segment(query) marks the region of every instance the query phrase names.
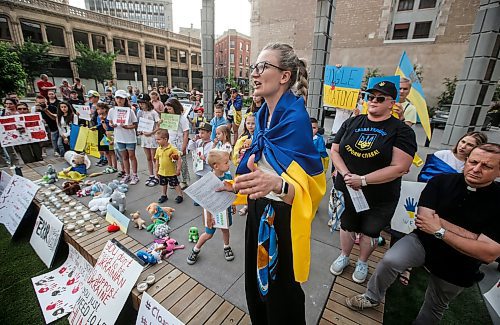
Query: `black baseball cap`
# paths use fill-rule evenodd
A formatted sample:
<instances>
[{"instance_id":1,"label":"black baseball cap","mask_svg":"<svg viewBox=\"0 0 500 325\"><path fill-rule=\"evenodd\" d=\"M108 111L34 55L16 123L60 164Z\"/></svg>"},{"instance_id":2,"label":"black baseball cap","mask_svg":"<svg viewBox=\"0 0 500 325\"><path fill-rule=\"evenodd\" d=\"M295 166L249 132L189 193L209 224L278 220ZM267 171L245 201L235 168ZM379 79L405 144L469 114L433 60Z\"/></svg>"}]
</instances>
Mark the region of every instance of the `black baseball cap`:
<instances>
[{"instance_id":1,"label":"black baseball cap","mask_svg":"<svg viewBox=\"0 0 500 325\"><path fill-rule=\"evenodd\" d=\"M204 130L210 132L212 132L212 125L209 123L204 122L200 124L198 128L200 130Z\"/></svg>"},{"instance_id":2,"label":"black baseball cap","mask_svg":"<svg viewBox=\"0 0 500 325\"><path fill-rule=\"evenodd\" d=\"M139 101L146 102L151 100L150 96L146 93L142 93L138 96L137 100Z\"/></svg>"},{"instance_id":3,"label":"black baseball cap","mask_svg":"<svg viewBox=\"0 0 500 325\"><path fill-rule=\"evenodd\" d=\"M372 87L365 92L371 93L374 91L378 91L383 94L391 97L395 100L397 97L398 92L396 87L395 84L389 81L381 81L377 83Z\"/></svg>"}]
</instances>

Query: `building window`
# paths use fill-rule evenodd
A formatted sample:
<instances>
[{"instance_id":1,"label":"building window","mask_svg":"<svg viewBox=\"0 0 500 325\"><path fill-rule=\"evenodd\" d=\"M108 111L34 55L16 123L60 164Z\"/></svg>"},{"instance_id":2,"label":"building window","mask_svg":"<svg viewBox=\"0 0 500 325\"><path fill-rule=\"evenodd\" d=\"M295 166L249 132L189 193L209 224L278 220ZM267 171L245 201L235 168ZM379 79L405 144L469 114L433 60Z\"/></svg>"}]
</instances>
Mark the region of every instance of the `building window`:
<instances>
[{"instance_id":1,"label":"building window","mask_svg":"<svg viewBox=\"0 0 500 325\"><path fill-rule=\"evenodd\" d=\"M198 65L197 58L198 57L197 53L191 53L191 65Z\"/></svg>"},{"instance_id":2,"label":"building window","mask_svg":"<svg viewBox=\"0 0 500 325\"><path fill-rule=\"evenodd\" d=\"M243 49L243 43L241 42L239 42L239 50L242 51Z\"/></svg>"},{"instance_id":3,"label":"building window","mask_svg":"<svg viewBox=\"0 0 500 325\"><path fill-rule=\"evenodd\" d=\"M239 64L242 65L243 63L243 59L241 54L240 53L239 60Z\"/></svg>"},{"instance_id":4,"label":"building window","mask_svg":"<svg viewBox=\"0 0 500 325\"><path fill-rule=\"evenodd\" d=\"M11 40L11 36L8 21L6 17L4 17L0 16L0 39L9 40Z\"/></svg>"},{"instance_id":5,"label":"building window","mask_svg":"<svg viewBox=\"0 0 500 325\"><path fill-rule=\"evenodd\" d=\"M125 55L125 40L121 39L113 39L113 42L114 52L118 54Z\"/></svg>"},{"instance_id":6,"label":"building window","mask_svg":"<svg viewBox=\"0 0 500 325\"><path fill-rule=\"evenodd\" d=\"M41 27L39 24L23 21L21 21L21 25L24 41L26 41L30 38L32 42L39 43L43 43L43 39L42 34Z\"/></svg>"},{"instance_id":7,"label":"building window","mask_svg":"<svg viewBox=\"0 0 500 325\"><path fill-rule=\"evenodd\" d=\"M89 44L88 33L84 32L77 31L73 31L73 35L74 41L75 44L82 43L82 44L87 46L88 48Z\"/></svg>"},{"instance_id":8,"label":"building window","mask_svg":"<svg viewBox=\"0 0 500 325\"><path fill-rule=\"evenodd\" d=\"M410 25L409 23L405 23L403 24L395 24L394 26L393 35L392 39L395 40L407 39Z\"/></svg>"},{"instance_id":9,"label":"building window","mask_svg":"<svg viewBox=\"0 0 500 325\"><path fill-rule=\"evenodd\" d=\"M128 45L128 55L131 56L139 57L139 47L138 42L132 41L128 40L130 41L127 41Z\"/></svg>"},{"instance_id":10,"label":"building window","mask_svg":"<svg viewBox=\"0 0 500 325\"><path fill-rule=\"evenodd\" d=\"M230 63L233 64L234 64L234 53L231 53L230 56Z\"/></svg>"},{"instance_id":11,"label":"building window","mask_svg":"<svg viewBox=\"0 0 500 325\"><path fill-rule=\"evenodd\" d=\"M245 58L245 65L248 66L249 64L249 58L247 55Z\"/></svg>"},{"instance_id":12,"label":"building window","mask_svg":"<svg viewBox=\"0 0 500 325\"><path fill-rule=\"evenodd\" d=\"M198 65L200 65L201 67L202 63L202 58L201 54L198 54Z\"/></svg>"},{"instance_id":13,"label":"building window","mask_svg":"<svg viewBox=\"0 0 500 325\"><path fill-rule=\"evenodd\" d=\"M436 4L436 0L420 0L419 9L422 9L435 8Z\"/></svg>"},{"instance_id":14,"label":"building window","mask_svg":"<svg viewBox=\"0 0 500 325\"><path fill-rule=\"evenodd\" d=\"M107 52L106 44L106 40L105 36L96 34L92 34L91 36L92 36L93 49L95 50L99 50L104 53Z\"/></svg>"},{"instance_id":15,"label":"building window","mask_svg":"<svg viewBox=\"0 0 500 325\"><path fill-rule=\"evenodd\" d=\"M414 4L414 0L399 0L398 7L398 11L404 11L413 10Z\"/></svg>"},{"instance_id":16,"label":"building window","mask_svg":"<svg viewBox=\"0 0 500 325\"><path fill-rule=\"evenodd\" d=\"M48 40L54 46L66 47L65 46L64 32L62 28L50 26L46 26L47 41Z\"/></svg>"},{"instance_id":17,"label":"building window","mask_svg":"<svg viewBox=\"0 0 500 325\"><path fill-rule=\"evenodd\" d=\"M417 22L415 25L415 27L413 35L413 39L416 39L429 38L431 26L432 24L431 20L426 22Z\"/></svg>"},{"instance_id":18,"label":"building window","mask_svg":"<svg viewBox=\"0 0 500 325\"><path fill-rule=\"evenodd\" d=\"M156 56L157 60L165 60L165 49L164 47L156 46Z\"/></svg>"},{"instance_id":19,"label":"building window","mask_svg":"<svg viewBox=\"0 0 500 325\"><path fill-rule=\"evenodd\" d=\"M117 79L130 80L134 80L135 76L135 72L137 75L138 80L142 80L141 70L141 66L139 65L120 63L116 63L116 67Z\"/></svg>"},{"instance_id":20,"label":"building window","mask_svg":"<svg viewBox=\"0 0 500 325\"><path fill-rule=\"evenodd\" d=\"M230 42L230 48L233 49L235 48L235 42L236 41L232 40Z\"/></svg>"},{"instance_id":21,"label":"building window","mask_svg":"<svg viewBox=\"0 0 500 325\"><path fill-rule=\"evenodd\" d=\"M173 62L178 62L178 50L176 49L171 49L170 52L170 61Z\"/></svg>"},{"instance_id":22,"label":"building window","mask_svg":"<svg viewBox=\"0 0 500 325\"><path fill-rule=\"evenodd\" d=\"M180 63L187 63L187 61L186 52L184 51L179 51L180 61Z\"/></svg>"},{"instance_id":23,"label":"building window","mask_svg":"<svg viewBox=\"0 0 500 325\"><path fill-rule=\"evenodd\" d=\"M154 59L154 46L150 44L145 44L145 57L150 59Z\"/></svg>"},{"instance_id":24,"label":"building window","mask_svg":"<svg viewBox=\"0 0 500 325\"><path fill-rule=\"evenodd\" d=\"M250 44L246 43L246 50L248 53L249 49L249 45Z\"/></svg>"},{"instance_id":25,"label":"building window","mask_svg":"<svg viewBox=\"0 0 500 325\"><path fill-rule=\"evenodd\" d=\"M243 76L243 69L240 69L239 72L239 77L242 78Z\"/></svg>"}]
</instances>

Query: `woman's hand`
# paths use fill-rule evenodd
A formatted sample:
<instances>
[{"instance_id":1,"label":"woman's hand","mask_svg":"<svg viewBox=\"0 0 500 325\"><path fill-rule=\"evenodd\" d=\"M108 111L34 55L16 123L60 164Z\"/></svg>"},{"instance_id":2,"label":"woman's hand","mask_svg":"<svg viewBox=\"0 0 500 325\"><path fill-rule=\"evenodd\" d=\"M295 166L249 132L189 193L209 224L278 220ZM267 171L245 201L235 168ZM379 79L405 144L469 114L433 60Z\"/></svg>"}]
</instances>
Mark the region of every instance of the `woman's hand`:
<instances>
[{"instance_id":1,"label":"woman's hand","mask_svg":"<svg viewBox=\"0 0 500 325\"><path fill-rule=\"evenodd\" d=\"M344 180L347 186L349 186L355 190L359 190L362 186L362 183L361 176L354 174L353 174L348 173L344 175Z\"/></svg>"},{"instance_id":2,"label":"woman's hand","mask_svg":"<svg viewBox=\"0 0 500 325\"><path fill-rule=\"evenodd\" d=\"M235 180L234 189L240 193L248 195L250 199L257 199L266 196L272 191L276 193L281 192L282 180L279 176L266 173L254 165L255 156L253 153L248 160L247 165L251 172L237 177Z\"/></svg>"},{"instance_id":3,"label":"woman's hand","mask_svg":"<svg viewBox=\"0 0 500 325\"><path fill-rule=\"evenodd\" d=\"M69 140L66 136L63 140L64 144L68 144L69 142Z\"/></svg>"}]
</instances>

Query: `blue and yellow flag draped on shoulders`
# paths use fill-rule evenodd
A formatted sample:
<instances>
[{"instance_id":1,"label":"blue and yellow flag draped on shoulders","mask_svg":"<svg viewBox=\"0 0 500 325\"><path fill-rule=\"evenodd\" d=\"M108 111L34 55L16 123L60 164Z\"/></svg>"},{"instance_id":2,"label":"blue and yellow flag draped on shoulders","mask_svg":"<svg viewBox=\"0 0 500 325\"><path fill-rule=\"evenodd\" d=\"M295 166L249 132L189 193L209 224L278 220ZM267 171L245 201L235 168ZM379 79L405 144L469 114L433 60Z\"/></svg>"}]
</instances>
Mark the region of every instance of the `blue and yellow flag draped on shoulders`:
<instances>
[{"instance_id":1,"label":"blue and yellow flag draped on shoulders","mask_svg":"<svg viewBox=\"0 0 500 325\"><path fill-rule=\"evenodd\" d=\"M281 177L294 186L295 195L291 211L291 235L295 280L299 282L307 282L310 265L310 244L311 224L326 189L326 180L320 156L313 144L311 123L305 107L304 98L296 97L291 91L287 91L281 97L272 115L269 128L266 128L268 116L268 108L266 102L256 115L256 128L252 145L243 157L237 169L236 174L245 174L251 172L246 165L251 154L255 154L255 162L259 161L264 153L266 160Z\"/></svg>"}]
</instances>

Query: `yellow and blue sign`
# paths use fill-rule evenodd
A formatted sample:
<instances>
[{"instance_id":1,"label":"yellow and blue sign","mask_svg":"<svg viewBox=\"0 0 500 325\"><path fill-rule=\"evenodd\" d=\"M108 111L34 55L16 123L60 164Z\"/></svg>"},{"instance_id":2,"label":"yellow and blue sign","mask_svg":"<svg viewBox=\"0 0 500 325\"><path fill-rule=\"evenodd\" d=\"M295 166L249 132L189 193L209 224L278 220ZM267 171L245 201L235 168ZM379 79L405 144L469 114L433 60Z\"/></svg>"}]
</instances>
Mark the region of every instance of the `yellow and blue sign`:
<instances>
[{"instance_id":1,"label":"yellow and blue sign","mask_svg":"<svg viewBox=\"0 0 500 325\"><path fill-rule=\"evenodd\" d=\"M377 84L386 81L392 82L395 86L397 91L397 96L395 99L396 102L399 102L400 81L400 76L398 75L394 75L396 76L387 76L373 77L368 80L367 90L372 88Z\"/></svg>"},{"instance_id":2,"label":"yellow and blue sign","mask_svg":"<svg viewBox=\"0 0 500 325\"><path fill-rule=\"evenodd\" d=\"M361 67L340 67L327 65L325 68L324 80L323 103L326 106L348 109L353 109L356 107L365 69Z\"/></svg>"}]
</instances>

